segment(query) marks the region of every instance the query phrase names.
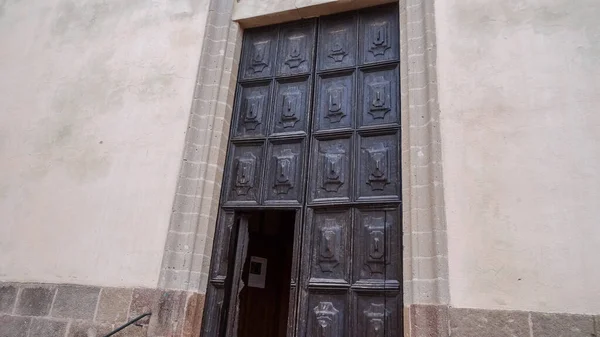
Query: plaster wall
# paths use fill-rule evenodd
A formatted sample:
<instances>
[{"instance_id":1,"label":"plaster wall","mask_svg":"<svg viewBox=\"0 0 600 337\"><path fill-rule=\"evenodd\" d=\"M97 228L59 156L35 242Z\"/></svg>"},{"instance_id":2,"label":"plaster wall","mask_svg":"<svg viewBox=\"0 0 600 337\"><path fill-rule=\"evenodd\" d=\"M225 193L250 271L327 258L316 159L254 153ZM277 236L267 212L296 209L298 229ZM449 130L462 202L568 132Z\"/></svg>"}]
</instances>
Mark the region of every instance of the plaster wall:
<instances>
[{"instance_id":1,"label":"plaster wall","mask_svg":"<svg viewBox=\"0 0 600 337\"><path fill-rule=\"evenodd\" d=\"M600 244L600 134L600 19L600 2L593 0L572 1L568 0L441 0L436 2L436 24L438 47L438 66L445 197L447 216L451 305L458 307L508 309L595 314L600 313L600 270L598 263L598 248Z\"/></svg>"},{"instance_id":2,"label":"plaster wall","mask_svg":"<svg viewBox=\"0 0 600 337\"><path fill-rule=\"evenodd\" d=\"M0 192L0 280L90 284L106 286L156 286L162 258L191 105L208 6L208 0L31 0L27 1L3 0L0 4Z\"/></svg>"}]
</instances>

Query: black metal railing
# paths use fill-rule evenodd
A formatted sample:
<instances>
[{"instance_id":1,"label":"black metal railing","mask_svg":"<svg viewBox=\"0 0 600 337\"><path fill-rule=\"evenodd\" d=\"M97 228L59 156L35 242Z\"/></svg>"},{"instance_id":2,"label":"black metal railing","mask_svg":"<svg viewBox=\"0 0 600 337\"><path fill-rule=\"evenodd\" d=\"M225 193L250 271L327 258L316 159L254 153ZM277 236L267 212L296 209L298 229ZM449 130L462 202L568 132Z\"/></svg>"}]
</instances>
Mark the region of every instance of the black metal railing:
<instances>
[{"instance_id":1,"label":"black metal railing","mask_svg":"<svg viewBox=\"0 0 600 337\"><path fill-rule=\"evenodd\" d=\"M135 323L145 317L153 315L151 314L153 313L150 312L142 314L119 327L103 337L108 337L112 336L126 328L131 325Z\"/></svg>"}]
</instances>

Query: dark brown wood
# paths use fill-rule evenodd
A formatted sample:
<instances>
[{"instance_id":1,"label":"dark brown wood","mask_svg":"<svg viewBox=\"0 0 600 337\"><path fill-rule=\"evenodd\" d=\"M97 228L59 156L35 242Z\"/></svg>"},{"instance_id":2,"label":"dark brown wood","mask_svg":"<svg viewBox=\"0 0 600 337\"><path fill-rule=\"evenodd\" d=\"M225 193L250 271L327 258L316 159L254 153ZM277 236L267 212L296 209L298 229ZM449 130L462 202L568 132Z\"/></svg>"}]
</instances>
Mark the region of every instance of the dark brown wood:
<instances>
[{"instance_id":1,"label":"dark brown wood","mask_svg":"<svg viewBox=\"0 0 600 337\"><path fill-rule=\"evenodd\" d=\"M308 200L309 214L304 230L301 296L297 336L397 336L401 331L401 245L400 234L401 222L399 202L401 198L400 169L400 114L398 57L399 53L397 8L392 6L321 18L319 25L318 65L312 126Z\"/></svg>"},{"instance_id":2,"label":"dark brown wood","mask_svg":"<svg viewBox=\"0 0 600 337\"><path fill-rule=\"evenodd\" d=\"M240 292L240 322L238 336L243 337L261 336L266 337L285 337L287 332L290 290L290 277L292 266L291 262L293 250L294 211L281 212L275 211L268 211L259 213L264 215L256 222L253 216L253 225L250 229L248 251L242 279L245 285L248 285L249 256L257 256L267 259L266 288L258 288L245 286ZM256 322L265 322L260 324Z\"/></svg>"},{"instance_id":3,"label":"dark brown wood","mask_svg":"<svg viewBox=\"0 0 600 337\"><path fill-rule=\"evenodd\" d=\"M239 293L243 287L242 275L243 273L243 266L246 259L249 238L248 227L248 218L245 216L241 216L239 221L236 248L233 271L231 277L231 281L229 301L227 305L227 315L226 336L237 336L238 332L239 314Z\"/></svg>"},{"instance_id":4,"label":"dark brown wood","mask_svg":"<svg viewBox=\"0 0 600 337\"><path fill-rule=\"evenodd\" d=\"M394 4L385 6L245 31L228 153L221 196L221 207L213 252L205 317L215 317L220 301L236 297L235 280L224 281L228 269L241 270L243 266L232 260L240 251L225 253L234 236L231 231L234 216L249 210L296 209L286 337L396 336L402 333L401 204L400 94L398 6ZM227 315L231 326L228 333L209 323L202 337L237 336L230 333L235 320L231 318L232 306Z\"/></svg>"},{"instance_id":5,"label":"dark brown wood","mask_svg":"<svg viewBox=\"0 0 600 337\"><path fill-rule=\"evenodd\" d=\"M223 247L214 251L211 262L211 278L214 282L219 281L220 283L224 283L228 272L228 268L230 260L229 255L230 251L227 247ZM234 212L228 211L224 212L221 212L217 226L215 236L215 242L224 242L230 244L236 221Z\"/></svg>"}]
</instances>

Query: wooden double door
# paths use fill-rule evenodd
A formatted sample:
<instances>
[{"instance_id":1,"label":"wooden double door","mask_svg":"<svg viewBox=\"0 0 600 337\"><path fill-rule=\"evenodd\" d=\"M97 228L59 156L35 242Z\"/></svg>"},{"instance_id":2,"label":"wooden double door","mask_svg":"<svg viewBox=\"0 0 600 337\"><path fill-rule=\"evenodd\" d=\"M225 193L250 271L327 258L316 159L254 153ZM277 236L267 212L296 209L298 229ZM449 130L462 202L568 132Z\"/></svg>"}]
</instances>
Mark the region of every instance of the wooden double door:
<instances>
[{"instance_id":1,"label":"wooden double door","mask_svg":"<svg viewBox=\"0 0 600 337\"><path fill-rule=\"evenodd\" d=\"M399 35L398 8L396 4L245 31L228 152L212 258L202 331L202 337L238 337L239 301L243 266L246 253L248 214L256 210L294 210L296 216L285 226L293 226L291 270L289 278L289 305L285 332L287 336L318 337L367 336L373 337L400 336L402 332L401 221Z\"/></svg>"}]
</instances>

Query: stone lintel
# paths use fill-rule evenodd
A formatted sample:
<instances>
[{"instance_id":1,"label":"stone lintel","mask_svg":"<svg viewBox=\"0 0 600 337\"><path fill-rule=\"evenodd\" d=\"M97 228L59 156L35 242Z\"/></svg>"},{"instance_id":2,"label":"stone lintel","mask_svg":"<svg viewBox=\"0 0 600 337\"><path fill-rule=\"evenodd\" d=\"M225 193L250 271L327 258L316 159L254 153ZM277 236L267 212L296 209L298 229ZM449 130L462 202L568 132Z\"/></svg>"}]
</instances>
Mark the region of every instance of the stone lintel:
<instances>
[{"instance_id":1,"label":"stone lintel","mask_svg":"<svg viewBox=\"0 0 600 337\"><path fill-rule=\"evenodd\" d=\"M387 3L397 2L397 0L241 0L235 3L232 16L232 20L238 22L242 28L248 28L276 24L291 21L337 13L364 8Z\"/></svg>"}]
</instances>

